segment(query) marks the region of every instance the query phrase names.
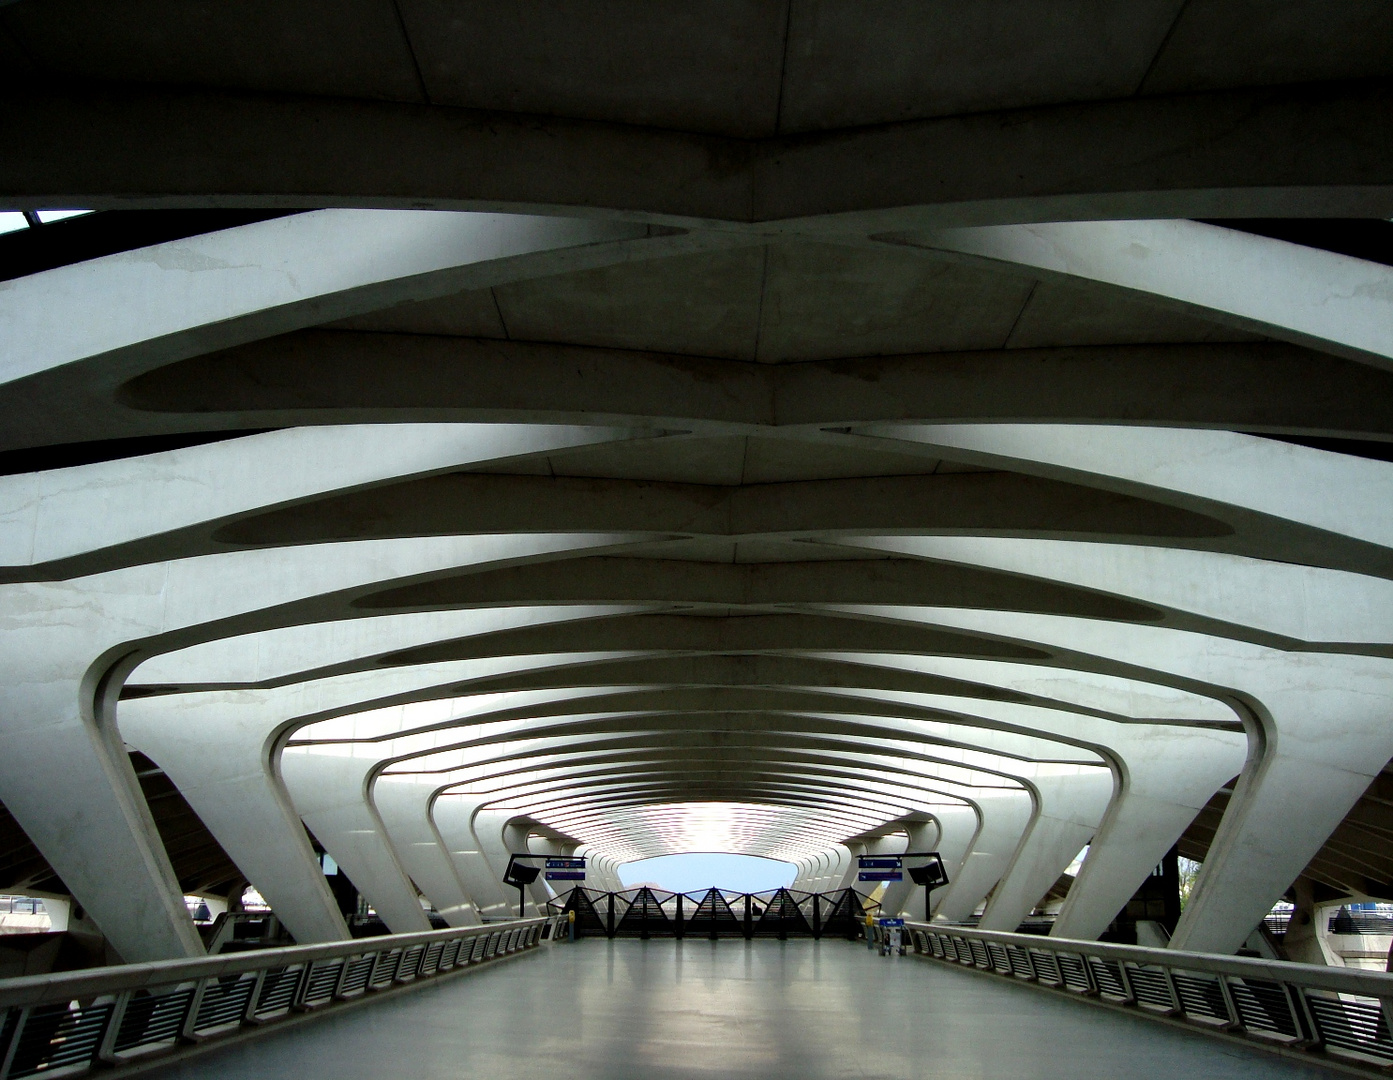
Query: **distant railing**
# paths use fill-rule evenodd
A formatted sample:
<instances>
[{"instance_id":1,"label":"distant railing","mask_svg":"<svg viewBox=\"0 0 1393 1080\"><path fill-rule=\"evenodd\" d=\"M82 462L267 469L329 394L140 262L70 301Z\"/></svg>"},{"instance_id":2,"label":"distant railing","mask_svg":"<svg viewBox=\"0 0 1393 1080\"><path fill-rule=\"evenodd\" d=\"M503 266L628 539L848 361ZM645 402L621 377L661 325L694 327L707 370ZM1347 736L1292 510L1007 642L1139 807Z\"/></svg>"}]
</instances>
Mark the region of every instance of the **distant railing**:
<instances>
[{"instance_id":1,"label":"distant railing","mask_svg":"<svg viewBox=\"0 0 1393 1080\"><path fill-rule=\"evenodd\" d=\"M1372 912L1342 906L1329 916L1327 927L1329 933L1340 935L1385 936L1393 935L1393 917L1386 913L1376 911Z\"/></svg>"},{"instance_id":2,"label":"distant railing","mask_svg":"<svg viewBox=\"0 0 1393 1080\"><path fill-rule=\"evenodd\" d=\"M1383 1068L1393 1064L1393 1039L1390 1035L1390 1011L1393 1007L1393 975L1359 970L1022 935L935 924L909 923L907 927L915 953L1131 1009L1303 1055L1327 1054L1353 1064L1380 1066L1367 1074L1387 1076Z\"/></svg>"},{"instance_id":3,"label":"distant railing","mask_svg":"<svg viewBox=\"0 0 1393 1080\"><path fill-rule=\"evenodd\" d=\"M681 937L794 937L853 936L863 934L865 914L879 911L879 903L851 888L825 893L810 893L783 888L750 894L714 888L688 893L675 893L648 887L610 892L577 887L553 900L547 909L565 916L575 912L575 930L579 936L634 937L672 936Z\"/></svg>"},{"instance_id":4,"label":"distant railing","mask_svg":"<svg viewBox=\"0 0 1393 1080\"><path fill-rule=\"evenodd\" d=\"M552 916L478 926L180 960L126 965L60 974L0 980L0 1080L15 1080L40 1074L80 1074L99 1067L106 1073L208 1042L226 1038L299 1015L327 1009L519 951L555 937L561 918Z\"/></svg>"}]
</instances>

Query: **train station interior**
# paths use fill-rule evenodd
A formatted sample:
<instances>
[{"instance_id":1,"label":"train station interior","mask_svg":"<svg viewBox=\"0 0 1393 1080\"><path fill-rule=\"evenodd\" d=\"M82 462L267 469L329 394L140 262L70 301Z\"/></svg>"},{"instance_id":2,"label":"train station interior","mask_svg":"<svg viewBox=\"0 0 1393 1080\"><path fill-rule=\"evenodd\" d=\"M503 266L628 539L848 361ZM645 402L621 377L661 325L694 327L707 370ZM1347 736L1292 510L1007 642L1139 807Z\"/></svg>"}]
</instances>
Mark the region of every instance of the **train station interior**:
<instances>
[{"instance_id":1,"label":"train station interior","mask_svg":"<svg viewBox=\"0 0 1393 1080\"><path fill-rule=\"evenodd\" d=\"M0 1080L49 1074L254 1077L483 1076L520 1068L609 1077L1126 1077L1387 1075L1393 1052L1393 8L1380 0L873 0L536 0L0 1L0 704Z\"/></svg>"}]
</instances>

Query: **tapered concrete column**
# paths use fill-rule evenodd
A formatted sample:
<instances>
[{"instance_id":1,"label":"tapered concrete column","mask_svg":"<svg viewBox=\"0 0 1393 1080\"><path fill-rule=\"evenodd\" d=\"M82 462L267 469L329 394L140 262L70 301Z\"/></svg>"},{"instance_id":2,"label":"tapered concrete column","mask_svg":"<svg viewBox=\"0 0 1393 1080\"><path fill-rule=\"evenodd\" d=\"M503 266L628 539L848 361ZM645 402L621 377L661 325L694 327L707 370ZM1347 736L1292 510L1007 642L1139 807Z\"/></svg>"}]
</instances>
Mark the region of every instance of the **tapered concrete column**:
<instances>
[{"instance_id":1,"label":"tapered concrete column","mask_svg":"<svg viewBox=\"0 0 1393 1080\"><path fill-rule=\"evenodd\" d=\"M346 940L351 936L281 779L273 744L277 715L268 718L260 708L238 708L219 701L186 702L179 699L235 696L220 694L138 698L121 703L119 714L122 733L130 743L150 756L163 770L299 944Z\"/></svg>"},{"instance_id":2,"label":"tapered concrete column","mask_svg":"<svg viewBox=\"0 0 1393 1080\"><path fill-rule=\"evenodd\" d=\"M429 779L387 774L377 776L370 784L369 795L386 827L392 846L408 875L450 926L477 926L481 921L473 902L464 889L432 820L430 810L436 787Z\"/></svg>"},{"instance_id":3,"label":"tapered concrete column","mask_svg":"<svg viewBox=\"0 0 1393 1080\"><path fill-rule=\"evenodd\" d=\"M618 862L606 852L600 851L591 845L581 845L575 849L576 856L587 858L587 879L583 884L586 888L603 891L622 891L622 883L617 874Z\"/></svg>"},{"instance_id":4,"label":"tapered concrete column","mask_svg":"<svg viewBox=\"0 0 1393 1080\"><path fill-rule=\"evenodd\" d=\"M993 626L1071 647L1111 661L1158 668L1176 676L1224 686L1247 706L1253 749L1192 898L1172 940L1175 947L1227 952L1236 949L1328 836L1393 752L1386 716L1393 711L1393 663L1382 658L1340 655L1332 643L1324 653L1296 652L1191 632L1118 625L1105 630L1080 620L1007 615L969 620L971 626ZM1389 641L1393 636L1393 584L1337 570L1268 562L1206 552L1117 548L1073 543L990 539L929 538L907 542L915 552L1121 592L1172 609L1180 619L1208 618L1245 628L1229 632L1259 641ZM1313 480L1334 471L1347 473L1370 489L1389 484L1393 472L1375 462L1334 462L1294 453L1288 464L1309 467L1290 488L1248 497L1300 520L1326 521L1334 511ZM1215 453L1215 474L1204 483L1232 485L1268 451L1238 436L1196 442ZM1076 467L1099 450L1095 440L1070 450L1058 445L1047 430L1039 436L1043 453ZM1373 507L1356 523L1361 534L1391 538L1384 508ZM1111 467L1117 473L1137 472L1146 465L1147 440ZM1193 480L1189 473L1158 461L1179 486ZM1008 430L1005 442L1022 444L1028 435ZM1284 821L1293 805L1303 806L1298 820ZM877 541L877 547L901 547L901 541ZM1195 453L1183 439L1172 443Z\"/></svg>"},{"instance_id":5,"label":"tapered concrete column","mask_svg":"<svg viewBox=\"0 0 1393 1080\"><path fill-rule=\"evenodd\" d=\"M421 906L415 889L391 842L385 825L368 796L368 784L377 759L315 753L309 748L290 748L281 753L280 768L295 806L309 828L392 932L405 933L430 929L429 920Z\"/></svg>"},{"instance_id":6,"label":"tapered concrete column","mask_svg":"<svg viewBox=\"0 0 1393 1080\"><path fill-rule=\"evenodd\" d=\"M827 892L833 891L840 887L840 883L848 868L855 863L850 847L843 844L833 845L831 852L833 857L827 868L818 891Z\"/></svg>"},{"instance_id":7,"label":"tapered concrete column","mask_svg":"<svg viewBox=\"0 0 1393 1080\"><path fill-rule=\"evenodd\" d=\"M546 663L547 657L498 657L364 671L260 689L224 690L136 698L121 702L119 716L124 736L164 768L216 838L300 943L347 938L347 931L279 775L280 748L286 732L314 717L316 737L373 737L399 729L408 709L384 709L380 700L445 688L456 693L460 684ZM340 654L317 651L328 640L345 638L374 654L393 648L404 630L410 642L430 626L414 621L378 623L376 635L344 627L336 634L299 635L299 644L317 647L281 660L296 664L335 658ZM471 710L518 708L551 693L530 691L445 699L450 717L466 717ZM403 855L409 874L447 917L460 905L458 881L449 892L452 869L438 890L427 885L432 876ZM486 629L510 622L491 612L478 612ZM420 725L428 726L440 717L418 711ZM335 725L324 721L346 711L356 713ZM444 628L457 632L466 624L451 619ZM227 672L209 659L210 675ZM543 621L536 613L526 613L527 624ZM593 654L569 654L565 659L582 660ZM467 904L458 916L469 926Z\"/></svg>"},{"instance_id":8,"label":"tapered concrete column","mask_svg":"<svg viewBox=\"0 0 1393 1080\"><path fill-rule=\"evenodd\" d=\"M1174 739L1172 730L1139 725L1120 759L1121 787L1093 841L1050 933L1055 937L1095 940L1109 925L1219 787L1241 771L1248 744L1223 732L1197 731L1192 738Z\"/></svg>"},{"instance_id":9,"label":"tapered concrete column","mask_svg":"<svg viewBox=\"0 0 1393 1080\"><path fill-rule=\"evenodd\" d=\"M865 656L860 661L882 666L939 672L954 677L979 680L1021 693L1049 695L1048 707L929 694L893 693L856 689L844 693L950 710L981 719L963 722L1000 724L1079 742L1107 754L1119 771L1119 785L1089 852L1095 870L1075 881L1054 934L1092 939L1103 931L1214 793L1241 770L1248 753L1248 739L1240 732L1161 723L1168 714L1193 723L1236 723L1237 715L1222 703L1165 687L1083 672L1037 668L1032 665L922 657ZM1107 710L1151 723L1121 723L1085 713L1081 710Z\"/></svg>"},{"instance_id":10,"label":"tapered concrete column","mask_svg":"<svg viewBox=\"0 0 1393 1080\"><path fill-rule=\"evenodd\" d=\"M845 845L848 852L848 861L835 888L837 889L854 888L860 889L862 884L858 882L859 858L867 853L867 843L853 841Z\"/></svg>"},{"instance_id":11,"label":"tapered concrete column","mask_svg":"<svg viewBox=\"0 0 1393 1080\"><path fill-rule=\"evenodd\" d=\"M217 633L193 628L391 576L394 558L401 574L423 573L452 564L464 550L455 542L429 541L415 552L389 543L325 546L343 558L292 552L241 552L93 573L55 584L23 583L0 587L0 610L14 631L0 646L0 731L13 752L0 756L0 797L124 959L138 961L200 954L202 948L128 762L115 721L114 701L145 640L158 636L169 648ZM96 535L106 542L131 541L255 507L261 498L297 499L339 487L486 458L505 445L509 454L544 449L548 438L515 429L481 441L480 425L446 426L434 433L419 424L396 432L333 431L272 433L243 440L230 461L223 448L205 447L0 480L0 560L17 567L62 560L81 567L108 558L92 552ZM337 460L347 444L373 447L367 458L341 467ZM88 527L95 512L111 527L96 534ZM72 791L58 808L52 804L54 790ZM332 932L314 921L304 924L313 933ZM109 508L113 489L122 494Z\"/></svg>"},{"instance_id":12,"label":"tapered concrete column","mask_svg":"<svg viewBox=\"0 0 1393 1080\"><path fill-rule=\"evenodd\" d=\"M437 797L432 805L432 814L437 829L446 846L458 877L482 919L508 918L510 898L514 916L516 912L516 891L510 888L505 888L484 852L474 829L475 812L482 804L482 798L445 792Z\"/></svg>"},{"instance_id":13,"label":"tapered concrete column","mask_svg":"<svg viewBox=\"0 0 1393 1080\"><path fill-rule=\"evenodd\" d=\"M115 694L140 655L139 644L156 636L175 645L210 635L222 620L284 617L257 612L376 581L468 564L479 556L537 550L535 537L517 541L484 538L404 543L366 543L210 556L125 569L59 583L10 585L0 591L0 606L17 629L0 643L0 731L15 752L0 756L0 797L124 959L131 961L197 954L203 949L183 906L182 895L139 792L116 728ZM52 792L72 791L55 813Z\"/></svg>"},{"instance_id":14,"label":"tapered concrete column","mask_svg":"<svg viewBox=\"0 0 1393 1080\"><path fill-rule=\"evenodd\" d=\"M601 867L604 880L608 887L609 891L621 891L624 887L622 879L619 874L620 860L614 856L605 853L601 858Z\"/></svg>"},{"instance_id":15,"label":"tapered concrete column","mask_svg":"<svg viewBox=\"0 0 1393 1080\"><path fill-rule=\"evenodd\" d=\"M1013 932L1096 833L1114 793L1114 776L1094 770L1070 776L1040 776L1033 781L1039 801L1038 812L1008 872L998 884L980 924L983 929Z\"/></svg>"},{"instance_id":16,"label":"tapered concrete column","mask_svg":"<svg viewBox=\"0 0 1393 1080\"><path fill-rule=\"evenodd\" d=\"M501 884L511 854L526 851L525 836L518 836L520 830L509 830L509 823L514 814L510 811L499 811L481 808L475 811L472 826L477 842L495 877ZM524 902L524 911L528 916L537 914L537 898L534 889L526 889L527 896ZM506 891L512 893L511 902L512 914L516 916L518 899L516 887L504 886Z\"/></svg>"},{"instance_id":17,"label":"tapered concrete column","mask_svg":"<svg viewBox=\"0 0 1393 1080\"><path fill-rule=\"evenodd\" d=\"M917 608L901 610L913 621L966 628L1074 652L1069 662L1184 680L1219 694L1226 685L1233 700L1245 702L1253 721L1254 747L1173 940L1171 947L1225 953L1236 950L1323 844L1393 754L1393 731L1387 720L1393 709L1393 662L1380 657L1284 651L1238 641L1159 627L1099 623L1095 620L1016 613Z\"/></svg>"},{"instance_id":18,"label":"tapered concrete column","mask_svg":"<svg viewBox=\"0 0 1393 1080\"><path fill-rule=\"evenodd\" d=\"M980 816L980 823L970 851L936 907L935 917L950 922L961 922L970 916L1008 869L1030 824L1036 808L1031 793L1025 790L1000 789L995 791L984 791L974 799Z\"/></svg>"},{"instance_id":19,"label":"tapered concrete column","mask_svg":"<svg viewBox=\"0 0 1393 1080\"><path fill-rule=\"evenodd\" d=\"M527 854L531 852L528 831L525 825L512 818L504 824L502 831L503 843L509 854ZM550 898L543 873L539 873L538 878L526 889L540 912L545 910L545 906ZM540 861L529 864L541 870Z\"/></svg>"},{"instance_id":20,"label":"tapered concrete column","mask_svg":"<svg viewBox=\"0 0 1393 1080\"><path fill-rule=\"evenodd\" d=\"M902 881L888 883L882 898L882 911L891 916L897 916L904 912L912 896L918 893L919 887L915 885L906 870ZM939 839L939 828L936 822L930 821L907 821L903 823L907 837L906 851L911 852L933 851ZM922 907L915 917L923 917Z\"/></svg>"},{"instance_id":21,"label":"tapered concrete column","mask_svg":"<svg viewBox=\"0 0 1393 1080\"><path fill-rule=\"evenodd\" d=\"M85 671L92 657L75 642L56 642L31 622L27 630L7 634L0 660L0 709L9 722L3 724L5 751L0 756L0 793L6 806L126 963L203 954L203 945L183 904L182 893L114 724L98 721L98 712L111 713L113 704Z\"/></svg>"},{"instance_id":22,"label":"tapered concrete column","mask_svg":"<svg viewBox=\"0 0 1393 1080\"><path fill-rule=\"evenodd\" d=\"M828 883L833 870L840 866L838 853L830 849L802 857L804 867L795 883L795 888L808 892L821 892L828 891Z\"/></svg>"},{"instance_id":23,"label":"tapered concrete column","mask_svg":"<svg viewBox=\"0 0 1393 1080\"><path fill-rule=\"evenodd\" d=\"M816 891L815 884L818 879L827 860L827 854L823 852L810 855L799 856L795 861L798 870L792 887L798 890L807 892Z\"/></svg>"},{"instance_id":24,"label":"tapered concrete column","mask_svg":"<svg viewBox=\"0 0 1393 1080\"><path fill-rule=\"evenodd\" d=\"M961 874L964 863L979 832L981 817L979 810L971 803L960 806L935 806L932 811L939 829L938 849L949 878L949 885L932 893L930 910L936 915L954 883Z\"/></svg>"}]
</instances>

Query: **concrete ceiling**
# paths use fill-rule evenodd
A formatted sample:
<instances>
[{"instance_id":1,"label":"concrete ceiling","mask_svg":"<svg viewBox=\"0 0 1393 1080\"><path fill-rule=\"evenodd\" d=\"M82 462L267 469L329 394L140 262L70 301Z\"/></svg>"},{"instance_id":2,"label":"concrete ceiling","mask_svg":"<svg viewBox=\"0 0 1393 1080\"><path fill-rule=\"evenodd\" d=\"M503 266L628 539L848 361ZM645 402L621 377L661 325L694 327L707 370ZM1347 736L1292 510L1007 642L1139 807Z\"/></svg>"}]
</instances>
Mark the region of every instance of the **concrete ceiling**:
<instances>
[{"instance_id":1,"label":"concrete ceiling","mask_svg":"<svg viewBox=\"0 0 1393 1080\"><path fill-rule=\"evenodd\" d=\"M307 211L68 261L8 281L0 293L0 449L26 463L0 481L0 597L8 627L6 733L27 749L0 769L0 799L55 871L129 956L179 953L188 935L101 884L123 862L127 895L170 889L175 872L118 746L124 740L160 766L234 862L306 939L338 932L301 820L384 914L413 926L417 890L460 921L498 908L497 856L529 835L591 851L597 871L690 841L693 806L716 806L749 852L798 858L802 885L835 887L852 844L916 835L957 851L949 909L1014 927L1090 840L1091 854L1061 917L1071 932L1094 936L1182 835L1207 869L1178 941L1228 952L1302 872L1355 892L1382 889L1387 852L1351 853L1345 821L1393 753L1383 718L1393 699L1393 465L1378 459L1393 437L1393 269L1258 233L1239 218L1393 217L1393 163L1386 141L1393 21L1377 3L1291 4L1276 14L1239 0L1040 4L643 3L604 6L400 3L124 6L26 0L0 7L0 63L16 104L1 119L0 201L15 209L83 205L107 212L36 228L26 242L74 243L134 207ZM93 791L64 821L45 820L54 784ZM1217 826L1200 812L1232 789Z\"/></svg>"}]
</instances>

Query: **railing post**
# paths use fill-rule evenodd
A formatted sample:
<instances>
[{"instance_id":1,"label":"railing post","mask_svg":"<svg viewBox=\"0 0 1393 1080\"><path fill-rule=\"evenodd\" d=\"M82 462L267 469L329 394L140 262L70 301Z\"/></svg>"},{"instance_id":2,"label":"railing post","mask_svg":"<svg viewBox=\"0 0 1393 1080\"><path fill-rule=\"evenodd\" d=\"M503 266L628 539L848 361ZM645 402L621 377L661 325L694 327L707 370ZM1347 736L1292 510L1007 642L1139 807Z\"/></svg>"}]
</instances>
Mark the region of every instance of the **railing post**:
<instances>
[{"instance_id":1,"label":"railing post","mask_svg":"<svg viewBox=\"0 0 1393 1080\"><path fill-rule=\"evenodd\" d=\"M308 992L311 985L314 966L317 961L307 961L302 966L297 979L296 987L289 1006L291 1010L300 1011L308 1010L304 1003L304 997Z\"/></svg>"},{"instance_id":2,"label":"railing post","mask_svg":"<svg viewBox=\"0 0 1393 1080\"><path fill-rule=\"evenodd\" d=\"M0 1047L0 1080L8 1078L26 1025L32 1010L32 1006L26 1006L20 1009L16 1024L7 1046Z\"/></svg>"},{"instance_id":3,"label":"railing post","mask_svg":"<svg viewBox=\"0 0 1393 1080\"><path fill-rule=\"evenodd\" d=\"M390 948L386 949L379 946L373 954L373 958L364 987L365 993L372 991L374 988L374 982L384 954L390 952Z\"/></svg>"},{"instance_id":4,"label":"railing post","mask_svg":"<svg viewBox=\"0 0 1393 1080\"><path fill-rule=\"evenodd\" d=\"M1298 985L1288 985L1288 992L1295 995L1299 1005L1298 1016L1300 1024L1308 1036L1304 1043L1305 1047L1309 1050L1318 1051L1323 1047L1324 1037L1314 1012L1310 1006L1304 988Z\"/></svg>"},{"instance_id":5,"label":"railing post","mask_svg":"<svg viewBox=\"0 0 1393 1080\"><path fill-rule=\"evenodd\" d=\"M115 1063L115 1047L127 1006L133 995L133 991L120 991L115 997L106 1028L94 1054L94 1061L109 1065Z\"/></svg>"},{"instance_id":6,"label":"railing post","mask_svg":"<svg viewBox=\"0 0 1393 1080\"><path fill-rule=\"evenodd\" d=\"M185 1015L179 1029L178 1037L181 1041L190 1042L196 1041L194 1030L202 1001L211 978L207 977L197 980L194 992L191 996Z\"/></svg>"},{"instance_id":7,"label":"railing post","mask_svg":"<svg viewBox=\"0 0 1393 1080\"><path fill-rule=\"evenodd\" d=\"M607 937L612 939L615 935L616 930L615 915L615 894L611 891L608 895L608 922Z\"/></svg>"},{"instance_id":8,"label":"railing post","mask_svg":"<svg viewBox=\"0 0 1393 1080\"><path fill-rule=\"evenodd\" d=\"M683 894L679 892L676 896L675 909L675 921L674 934L677 939L682 939L684 936L684 898Z\"/></svg>"},{"instance_id":9,"label":"railing post","mask_svg":"<svg viewBox=\"0 0 1393 1080\"><path fill-rule=\"evenodd\" d=\"M1242 1018L1232 994L1229 984L1227 975L1221 973L1216 976L1224 1003L1230 1019L1228 1023L1224 1025L1224 1030L1233 1030L1242 1027Z\"/></svg>"},{"instance_id":10,"label":"railing post","mask_svg":"<svg viewBox=\"0 0 1393 1080\"><path fill-rule=\"evenodd\" d=\"M340 1000L343 988L345 983L352 963L355 958L350 956L345 956L342 960L342 965L331 994L328 1000L333 1001Z\"/></svg>"},{"instance_id":11,"label":"railing post","mask_svg":"<svg viewBox=\"0 0 1393 1080\"><path fill-rule=\"evenodd\" d=\"M814 893L813 898L813 917L812 922L813 936L815 940L820 940L822 934L820 905L821 893Z\"/></svg>"},{"instance_id":12,"label":"railing post","mask_svg":"<svg viewBox=\"0 0 1393 1080\"><path fill-rule=\"evenodd\" d=\"M751 940L753 936L752 905L752 895L747 893L744 897L744 936L746 940Z\"/></svg>"}]
</instances>

